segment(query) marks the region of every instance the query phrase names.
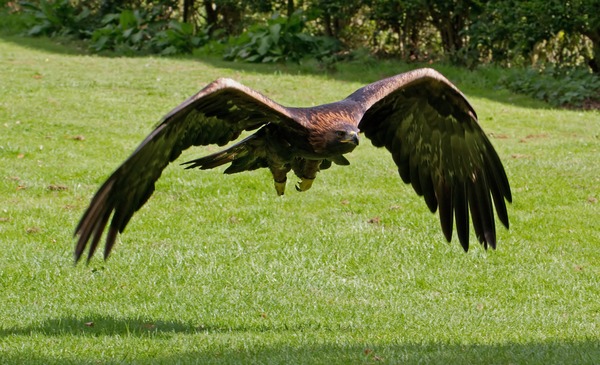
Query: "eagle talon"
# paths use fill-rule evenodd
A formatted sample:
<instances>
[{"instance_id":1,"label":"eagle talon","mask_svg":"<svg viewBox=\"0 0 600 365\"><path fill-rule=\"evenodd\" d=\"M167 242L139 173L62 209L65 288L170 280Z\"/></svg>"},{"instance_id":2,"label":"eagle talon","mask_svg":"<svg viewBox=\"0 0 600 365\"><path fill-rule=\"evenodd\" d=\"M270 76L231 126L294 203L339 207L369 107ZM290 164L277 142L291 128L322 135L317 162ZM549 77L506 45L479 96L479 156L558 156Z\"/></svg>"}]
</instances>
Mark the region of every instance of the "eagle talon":
<instances>
[{"instance_id":1,"label":"eagle talon","mask_svg":"<svg viewBox=\"0 0 600 365\"><path fill-rule=\"evenodd\" d=\"M286 181L280 182L275 181L274 184L278 197L284 195L285 188L286 186Z\"/></svg>"},{"instance_id":2,"label":"eagle talon","mask_svg":"<svg viewBox=\"0 0 600 365\"><path fill-rule=\"evenodd\" d=\"M313 184L314 178L311 179L307 178L303 178L295 186L297 191L302 192L307 190L311 188L312 184Z\"/></svg>"}]
</instances>

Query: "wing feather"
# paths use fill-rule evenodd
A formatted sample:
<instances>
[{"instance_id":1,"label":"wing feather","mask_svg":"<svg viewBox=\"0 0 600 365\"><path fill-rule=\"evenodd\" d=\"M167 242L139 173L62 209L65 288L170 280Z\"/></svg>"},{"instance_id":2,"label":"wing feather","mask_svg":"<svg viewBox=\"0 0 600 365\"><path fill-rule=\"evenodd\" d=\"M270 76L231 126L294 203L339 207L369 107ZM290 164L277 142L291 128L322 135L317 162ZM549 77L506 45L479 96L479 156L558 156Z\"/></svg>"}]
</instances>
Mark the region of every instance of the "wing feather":
<instances>
[{"instance_id":1,"label":"wing feather","mask_svg":"<svg viewBox=\"0 0 600 365\"><path fill-rule=\"evenodd\" d=\"M499 157L478 123L475 111L460 91L440 74L432 69L419 69L372 83L358 90L346 98L363 106L364 114L357 127L378 147L386 147L391 153L403 182L411 184L416 193L423 197L429 209L434 213L438 208L442 230L447 240L451 241L454 219L459 240L465 251L469 246L469 211L477 239L485 246L496 246L496 230L494 216L494 206L500 222L508 228L509 224L505 201L512 202L512 197L507 177Z\"/></svg>"},{"instance_id":2,"label":"wing feather","mask_svg":"<svg viewBox=\"0 0 600 365\"><path fill-rule=\"evenodd\" d=\"M76 228L75 233L78 238L75 250L75 259L79 260L89 242L88 260L92 257L110 219L110 227L107 234L104 254L105 258L109 255L119 232L123 231L133 215L147 201L154 191L155 183L165 167L186 149L192 146L214 144L223 145L237 138L242 131L255 129L267 123L284 123L295 129L297 125L292 110L278 104L259 93L230 79L217 79L168 113L125 162L115 170L94 196Z\"/></svg>"},{"instance_id":3,"label":"wing feather","mask_svg":"<svg viewBox=\"0 0 600 365\"><path fill-rule=\"evenodd\" d=\"M456 222L457 234L460 243L464 250L468 252L469 244L469 222L468 191L465 183L461 184L456 184L452 190L452 202L454 213L454 218ZM450 235L446 237L448 241L450 241L451 233L450 231ZM452 216L448 217L451 221Z\"/></svg>"},{"instance_id":4,"label":"wing feather","mask_svg":"<svg viewBox=\"0 0 600 365\"><path fill-rule=\"evenodd\" d=\"M453 215L456 198L448 185L440 181L437 181L435 187L435 192L438 205L439 216L441 225L442 231L446 239L449 241L451 240L453 228ZM457 224L458 227L458 221Z\"/></svg>"},{"instance_id":5,"label":"wing feather","mask_svg":"<svg viewBox=\"0 0 600 365\"><path fill-rule=\"evenodd\" d=\"M430 169L426 168L420 168L419 171L419 178L421 186L421 191L425 201L429 209L432 213L436 212L438 205L437 199L435 194L435 190L432 182Z\"/></svg>"}]
</instances>

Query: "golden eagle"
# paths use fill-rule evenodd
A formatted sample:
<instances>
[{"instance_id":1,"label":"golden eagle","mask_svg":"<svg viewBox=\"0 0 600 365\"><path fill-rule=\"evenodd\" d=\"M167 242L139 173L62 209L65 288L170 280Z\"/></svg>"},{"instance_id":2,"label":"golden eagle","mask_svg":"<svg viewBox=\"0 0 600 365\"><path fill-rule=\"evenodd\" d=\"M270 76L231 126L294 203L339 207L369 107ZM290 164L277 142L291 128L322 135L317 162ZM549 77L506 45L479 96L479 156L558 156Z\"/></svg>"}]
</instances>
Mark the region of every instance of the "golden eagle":
<instances>
[{"instance_id":1,"label":"golden eagle","mask_svg":"<svg viewBox=\"0 0 600 365\"><path fill-rule=\"evenodd\" d=\"M292 171L300 180L295 189L304 191L310 188L318 171L329 168L332 164L349 165L343 154L351 152L359 143L359 132L363 133L376 147L387 147L403 181L411 184L417 194L422 196L431 212L439 211L442 230L447 240L451 240L454 221L461 246L467 251L469 246L469 210L477 239L486 248L496 246L496 234L493 206L503 226L510 226L505 201L511 202L512 198L508 180L498 155L478 123L475 111L460 91L436 70L423 68L404 73L366 85L340 101L308 108L284 107L258 92L230 79L222 78L211 83L168 113L126 161L111 175L94 196L76 228L75 260L79 260L90 241L88 260L92 257L110 220L103 257L108 257L118 233L123 231L133 214L148 200L163 169L186 149L192 146L216 144L222 146L238 138L243 131L258 130L252 134L222 151L186 163L188 168L210 169L230 163L224 172L228 174L269 167L278 196L284 194L287 173Z\"/></svg>"}]
</instances>

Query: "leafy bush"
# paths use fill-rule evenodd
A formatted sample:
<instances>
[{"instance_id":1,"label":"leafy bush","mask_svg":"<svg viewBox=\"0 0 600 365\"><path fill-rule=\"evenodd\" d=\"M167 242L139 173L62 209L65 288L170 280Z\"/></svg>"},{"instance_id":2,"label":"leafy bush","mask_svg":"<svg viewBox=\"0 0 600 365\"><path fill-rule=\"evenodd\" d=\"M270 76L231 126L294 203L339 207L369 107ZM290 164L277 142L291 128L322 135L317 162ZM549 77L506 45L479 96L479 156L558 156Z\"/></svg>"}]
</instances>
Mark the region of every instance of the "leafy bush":
<instances>
[{"instance_id":1,"label":"leafy bush","mask_svg":"<svg viewBox=\"0 0 600 365\"><path fill-rule=\"evenodd\" d=\"M148 8L130 9L125 9L118 12L106 14L102 18L84 6L79 7L74 5L68 0L42 0L36 3L30 2L22 3L23 10L30 16L28 35L35 36L73 36L90 41L90 47L94 52L113 51L123 54L146 53L158 53L167 55L181 53L191 53L193 49L198 47L207 41L208 37L206 32L196 36L193 25L170 19L171 13L162 3L154 4Z\"/></svg>"},{"instance_id":2,"label":"leafy bush","mask_svg":"<svg viewBox=\"0 0 600 365\"><path fill-rule=\"evenodd\" d=\"M194 28L192 24L171 20L168 24L167 28L157 33L156 38L156 47L161 50L160 53L164 55L168 55L182 53L191 53L197 48L208 42L209 38L208 30L206 29L199 34L194 34Z\"/></svg>"},{"instance_id":3,"label":"leafy bush","mask_svg":"<svg viewBox=\"0 0 600 365\"><path fill-rule=\"evenodd\" d=\"M102 27L93 31L91 39L91 48L98 52L106 50L114 50L126 53L136 51L147 51L149 44L148 40L154 32L152 28L157 25L148 26L149 20L146 13L136 10L125 10L120 13L113 13L105 15L102 21Z\"/></svg>"},{"instance_id":4,"label":"leafy bush","mask_svg":"<svg viewBox=\"0 0 600 365\"><path fill-rule=\"evenodd\" d=\"M73 6L69 0L61 0L53 1L41 0L37 3L29 2L22 2L21 5L25 13L31 16L29 28L27 34L31 36L75 36L79 38L84 38L88 35L91 28L91 13L90 9L84 6L80 7Z\"/></svg>"},{"instance_id":5,"label":"leafy bush","mask_svg":"<svg viewBox=\"0 0 600 365\"><path fill-rule=\"evenodd\" d=\"M224 53L224 58L228 60L241 60L249 62L275 62L290 61L297 62L306 57L310 57L322 60L332 56L339 48L339 43L332 38L315 36L305 32L306 22L301 12L296 12L289 18L281 17L277 14L268 20L266 24L258 24L251 27L239 37L231 41L229 49Z\"/></svg>"},{"instance_id":6,"label":"leafy bush","mask_svg":"<svg viewBox=\"0 0 600 365\"><path fill-rule=\"evenodd\" d=\"M555 106L581 107L587 101L600 101L600 77L583 68L569 69L565 69L552 67L542 69L512 70L507 70L508 75L499 81L504 86L510 90L519 93L526 94L538 99L543 100Z\"/></svg>"},{"instance_id":7,"label":"leafy bush","mask_svg":"<svg viewBox=\"0 0 600 365\"><path fill-rule=\"evenodd\" d=\"M103 26L93 32L91 39L91 48L97 52L109 50L124 54L143 53L157 53L166 54L189 53L203 42L203 38L194 35L193 25L172 20L162 19L160 10L149 11L142 9L124 10L119 13L106 14L102 22Z\"/></svg>"}]
</instances>

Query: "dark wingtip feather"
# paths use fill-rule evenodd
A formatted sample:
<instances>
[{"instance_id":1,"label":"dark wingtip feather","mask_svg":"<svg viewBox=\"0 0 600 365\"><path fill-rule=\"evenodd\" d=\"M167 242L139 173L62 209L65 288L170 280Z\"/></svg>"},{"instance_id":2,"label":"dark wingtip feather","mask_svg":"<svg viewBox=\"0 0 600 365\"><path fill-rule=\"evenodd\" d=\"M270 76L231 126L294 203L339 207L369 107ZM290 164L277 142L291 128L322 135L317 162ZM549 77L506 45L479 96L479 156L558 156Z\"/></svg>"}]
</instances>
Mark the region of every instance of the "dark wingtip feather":
<instances>
[{"instance_id":1,"label":"dark wingtip feather","mask_svg":"<svg viewBox=\"0 0 600 365\"><path fill-rule=\"evenodd\" d=\"M449 187L440 185L436 190L438 205L439 218L443 233L447 241L447 242L451 242L453 229L453 207L452 196L449 191Z\"/></svg>"},{"instance_id":2,"label":"dark wingtip feather","mask_svg":"<svg viewBox=\"0 0 600 365\"><path fill-rule=\"evenodd\" d=\"M418 169L421 175L420 179L421 185L421 190L423 194L424 199L429 209L434 214L438 208L438 202L435 193L432 180L431 173L425 168L422 169Z\"/></svg>"},{"instance_id":3,"label":"dark wingtip feather","mask_svg":"<svg viewBox=\"0 0 600 365\"><path fill-rule=\"evenodd\" d=\"M76 246L74 251L74 255L75 265L80 260L83 252L85 248L85 242L82 242L82 240L80 236L78 238L78 232L75 232L74 237L78 239L77 240Z\"/></svg>"},{"instance_id":4,"label":"dark wingtip feather","mask_svg":"<svg viewBox=\"0 0 600 365\"><path fill-rule=\"evenodd\" d=\"M110 254L111 250L114 245L119 230L115 227L111 225L111 226L107 235L105 248L104 253L104 260L108 259L108 257Z\"/></svg>"},{"instance_id":5,"label":"dark wingtip feather","mask_svg":"<svg viewBox=\"0 0 600 365\"><path fill-rule=\"evenodd\" d=\"M485 247L487 250L487 245L488 245L493 249L497 248L496 247L496 237L495 232L491 231L487 231L486 233L485 231L485 240L486 244Z\"/></svg>"},{"instance_id":6,"label":"dark wingtip feather","mask_svg":"<svg viewBox=\"0 0 600 365\"><path fill-rule=\"evenodd\" d=\"M100 240L101 235L104 231L106 223L112 212L113 206L108 203L110 193L115 182L114 178L109 178L98 191L84 214L78 224L74 233L74 237L78 237L74 252L75 264L80 260L91 238L91 240L87 261L91 259Z\"/></svg>"},{"instance_id":7,"label":"dark wingtip feather","mask_svg":"<svg viewBox=\"0 0 600 365\"><path fill-rule=\"evenodd\" d=\"M467 253L469 246L469 216L466 187L465 183L455 184L453 191L453 203L457 234L461 245Z\"/></svg>"},{"instance_id":8,"label":"dark wingtip feather","mask_svg":"<svg viewBox=\"0 0 600 365\"><path fill-rule=\"evenodd\" d=\"M73 255L74 259L74 265L75 265L80 261L82 254L82 252L80 252L77 250L75 250Z\"/></svg>"},{"instance_id":9,"label":"dark wingtip feather","mask_svg":"<svg viewBox=\"0 0 600 365\"><path fill-rule=\"evenodd\" d=\"M490 195L490 189L484 176L483 178L474 184L472 194L469 194L469 202L471 210L472 219L478 241L487 249L488 245L495 249L496 243L496 231L492 201Z\"/></svg>"},{"instance_id":10,"label":"dark wingtip feather","mask_svg":"<svg viewBox=\"0 0 600 365\"><path fill-rule=\"evenodd\" d=\"M468 233L466 238L464 238L464 235L459 235L459 241L461 245L465 252L468 252L469 246L469 244Z\"/></svg>"}]
</instances>

